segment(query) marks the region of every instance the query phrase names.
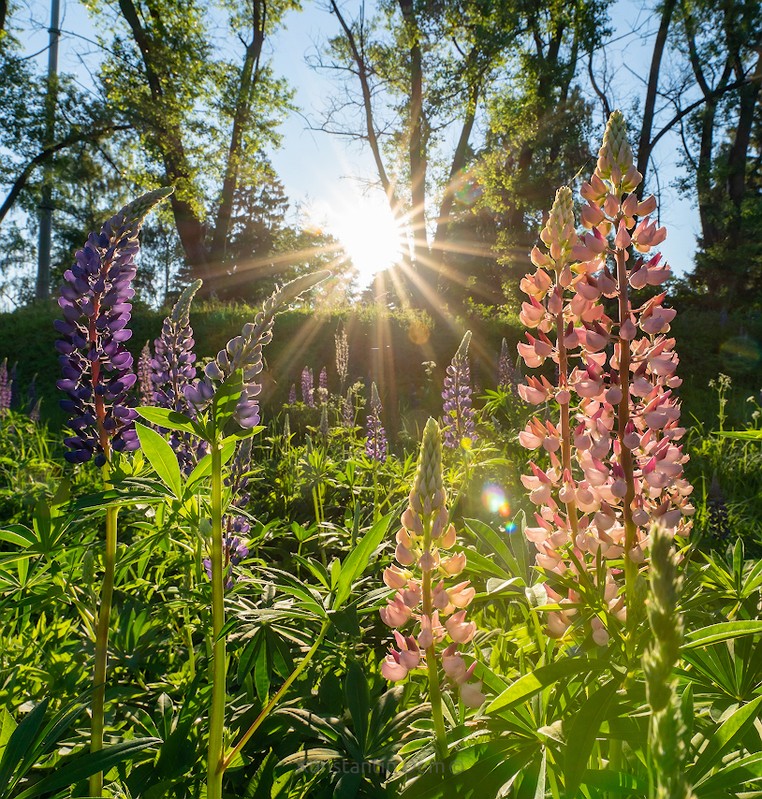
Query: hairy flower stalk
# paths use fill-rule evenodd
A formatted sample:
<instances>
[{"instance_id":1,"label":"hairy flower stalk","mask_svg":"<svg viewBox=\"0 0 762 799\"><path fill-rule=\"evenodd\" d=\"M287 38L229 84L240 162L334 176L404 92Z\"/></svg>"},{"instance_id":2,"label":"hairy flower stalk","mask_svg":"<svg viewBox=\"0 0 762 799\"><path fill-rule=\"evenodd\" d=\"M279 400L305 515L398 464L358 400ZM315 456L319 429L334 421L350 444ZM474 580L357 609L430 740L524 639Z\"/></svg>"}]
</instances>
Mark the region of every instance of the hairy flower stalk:
<instances>
[{"instance_id":1,"label":"hairy flower stalk","mask_svg":"<svg viewBox=\"0 0 762 799\"><path fill-rule=\"evenodd\" d=\"M677 609L682 579L678 576L678 558L672 547L672 535L657 523L651 531L650 595L647 601L648 618L653 638L643 657L643 667L646 680L647 697L651 710L649 729L649 746L652 770L651 799L692 799L693 793L685 778L685 764L686 752L684 736L685 731L673 671L678 661L683 635L682 619Z\"/></svg>"},{"instance_id":2,"label":"hairy flower stalk","mask_svg":"<svg viewBox=\"0 0 762 799\"><path fill-rule=\"evenodd\" d=\"M438 753L444 760L447 750L440 684L440 664L445 677L457 687L461 699L467 707L479 707L484 700L480 682L471 682L475 663L467 667L458 647L471 641L476 633L475 623L466 621L466 609L476 593L467 580L448 587L446 583L461 574L467 564L465 552L447 553L456 543L455 528L449 521L442 475L442 446L439 426L433 419L429 419L423 434L416 475L408 506L401 518L402 528L397 532L395 556L398 564L385 569L383 580L395 593L380 612L382 620L393 629L396 648L392 648L382 664L382 674L387 680L398 681L419 669L426 669ZM418 633L405 635L398 629L413 623Z\"/></svg>"},{"instance_id":3,"label":"hairy flower stalk","mask_svg":"<svg viewBox=\"0 0 762 799\"><path fill-rule=\"evenodd\" d=\"M103 469L104 484L109 489L112 452L135 450L139 444L133 424L137 416L127 396L137 378L132 370L133 358L123 345L132 336L128 327L134 291L131 284L136 272L135 258L139 250L138 235L144 218L153 207L172 192L171 187L148 193L129 204L103 225L99 234L91 234L83 248L76 253L74 265L65 274L58 303L65 319L56 321L55 328L63 336L57 343L63 375L56 385L69 396L60 404L70 415L69 425L75 434L64 440L70 451L65 455L70 462L81 463L93 458ZM109 625L114 582L117 535L117 508L107 507L103 581L96 630L91 737L91 752L102 750ZM101 796L104 776L100 772L91 776L89 786L90 796Z\"/></svg>"},{"instance_id":4,"label":"hairy flower stalk","mask_svg":"<svg viewBox=\"0 0 762 799\"><path fill-rule=\"evenodd\" d=\"M472 405L472 390L468 357L468 349L471 338L471 332L467 330L455 355L447 368L442 397L444 401L443 414L444 444L450 448L469 448L476 438L474 412Z\"/></svg>"},{"instance_id":5,"label":"hairy flower stalk","mask_svg":"<svg viewBox=\"0 0 762 799\"><path fill-rule=\"evenodd\" d=\"M381 415L383 410L375 381L371 386L371 393L367 423L366 444L365 448L366 454L370 459L379 462L385 462L387 457L387 441L385 429L382 423Z\"/></svg>"},{"instance_id":6,"label":"hairy flower stalk","mask_svg":"<svg viewBox=\"0 0 762 799\"><path fill-rule=\"evenodd\" d=\"M531 331L517 349L529 368L541 367L550 358L559 375L555 386L544 376L529 376L518 392L527 403L555 408L556 415L532 418L518 438L527 449L547 452L549 469L530 462L532 473L521 478L537 508L536 525L524 531L537 550L536 563L547 573L550 601L574 606L548 614L548 633L556 638L565 635L571 626L589 632L599 646L608 643L610 625L623 623L635 597L635 580L649 548L651 524L657 521L675 534L687 535L691 487L682 474L687 457L678 443L685 430L679 426L680 406L671 392L682 383L675 373L678 360L669 330L676 311L664 307L665 293L655 295L638 306L632 302L633 291L665 283L671 271L652 250L667 234L646 216L657 208L653 196L640 202L634 191L642 179L634 166L622 115L616 111L610 118L592 180L582 186L581 224L587 232L577 233L571 190L560 188L540 238L547 249L533 248L531 261L538 269L520 282L529 299L522 304L520 319ZM598 556L606 566L605 580L594 579L608 622L594 611L579 619L580 593L569 585L577 579L580 566L595 575ZM603 299L616 300L616 318L608 317ZM624 596L620 592L622 571L625 577Z\"/></svg>"}]
</instances>

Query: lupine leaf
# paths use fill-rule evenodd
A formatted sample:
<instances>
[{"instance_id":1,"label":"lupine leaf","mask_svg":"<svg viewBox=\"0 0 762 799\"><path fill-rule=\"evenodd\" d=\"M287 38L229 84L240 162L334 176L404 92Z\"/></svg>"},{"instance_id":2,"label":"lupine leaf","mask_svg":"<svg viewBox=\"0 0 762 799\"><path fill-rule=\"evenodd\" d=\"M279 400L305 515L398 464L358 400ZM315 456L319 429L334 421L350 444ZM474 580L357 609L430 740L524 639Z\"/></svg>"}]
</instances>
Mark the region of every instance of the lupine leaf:
<instances>
[{"instance_id":1,"label":"lupine leaf","mask_svg":"<svg viewBox=\"0 0 762 799\"><path fill-rule=\"evenodd\" d=\"M486 709L486 714L492 714L523 701L563 678L575 675L605 670L607 665L599 661L593 661L580 657L574 657L560 660L526 674L519 678L489 704Z\"/></svg>"},{"instance_id":2,"label":"lupine leaf","mask_svg":"<svg viewBox=\"0 0 762 799\"><path fill-rule=\"evenodd\" d=\"M101 771L105 772L116 765L130 759L135 755L159 743L160 739L146 738L122 742L95 752L90 752L74 758L48 776L21 793L14 799L32 799L44 793L50 793L72 785Z\"/></svg>"},{"instance_id":3,"label":"lupine leaf","mask_svg":"<svg viewBox=\"0 0 762 799\"><path fill-rule=\"evenodd\" d=\"M157 474L170 489L178 499L182 496L182 477L176 454L166 440L154 430L137 422L135 426L140 442L142 451L153 467Z\"/></svg>"},{"instance_id":4,"label":"lupine leaf","mask_svg":"<svg viewBox=\"0 0 762 799\"><path fill-rule=\"evenodd\" d=\"M345 701L353 722L353 728L360 750L364 754L366 749L370 703L368 685L363 669L356 661L352 661L349 666L345 681Z\"/></svg>"},{"instance_id":5,"label":"lupine leaf","mask_svg":"<svg viewBox=\"0 0 762 799\"><path fill-rule=\"evenodd\" d=\"M0 787L12 789L23 774L15 773L19 765L30 751L35 752L34 745L43 723L48 704L48 700L42 700L21 722L11 734L6 744L0 764Z\"/></svg>"},{"instance_id":6,"label":"lupine leaf","mask_svg":"<svg viewBox=\"0 0 762 799\"><path fill-rule=\"evenodd\" d=\"M714 731L707 745L701 753L689 772L689 780L695 784L702 775L718 764L731 745L737 741L756 720L758 711L762 703L762 695L748 703L740 706Z\"/></svg>"},{"instance_id":7,"label":"lupine leaf","mask_svg":"<svg viewBox=\"0 0 762 799\"><path fill-rule=\"evenodd\" d=\"M197 436L201 436L201 430L198 424L188 417L183 414L173 410L149 406L142 406L135 409L140 415L149 422L163 428L192 434Z\"/></svg>"},{"instance_id":8,"label":"lupine leaf","mask_svg":"<svg viewBox=\"0 0 762 799\"><path fill-rule=\"evenodd\" d=\"M23 525L17 524L0 529L0 540L25 548L36 545L37 540L33 532Z\"/></svg>"},{"instance_id":9,"label":"lupine leaf","mask_svg":"<svg viewBox=\"0 0 762 799\"><path fill-rule=\"evenodd\" d=\"M391 513L378 520L358 543L343 563L339 577L332 609L336 610L340 608L350 595L353 582L361 576L368 564L372 555L380 544L387 532L393 514Z\"/></svg>"},{"instance_id":10,"label":"lupine leaf","mask_svg":"<svg viewBox=\"0 0 762 799\"><path fill-rule=\"evenodd\" d=\"M723 622L694 630L686 634L682 649L689 649L700 647L744 636L762 633L762 621L736 621L732 622Z\"/></svg>"},{"instance_id":11,"label":"lupine leaf","mask_svg":"<svg viewBox=\"0 0 762 799\"><path fill-rule=\"evenodd\" d=\"M607 714L618 687L618 681L612 679L589 696L573 719L566 732L567 743L564 760L565 796L569 799L576 799L580 785L587 768L587 763L601 725Z\"/></svg>"},{"instance_id":12,"label":"lupine leaf","mask_svg":"<svg viewBox=\"0 0 762 799\"><path fill-rule=\"evenodd\" d=\"M757 752L730 763L725 764L718 773L707 778L694 787L694 792L699 799L721 792L718 796L725 797L729 795L729 789L738 790L742 784L754 780L762 779L762 752Z\"/></svg>"}]
</instances>

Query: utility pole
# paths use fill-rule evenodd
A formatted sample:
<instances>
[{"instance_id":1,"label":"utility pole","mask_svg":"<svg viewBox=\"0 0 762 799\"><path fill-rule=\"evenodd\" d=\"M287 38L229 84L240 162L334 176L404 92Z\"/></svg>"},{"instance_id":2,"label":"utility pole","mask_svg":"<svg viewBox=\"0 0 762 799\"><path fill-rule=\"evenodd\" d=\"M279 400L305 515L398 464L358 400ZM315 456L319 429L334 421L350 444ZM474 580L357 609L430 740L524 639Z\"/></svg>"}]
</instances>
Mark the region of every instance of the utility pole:
<instances>
[{"instance_id":1,"label":"utility pole","mask_svg":"<svg viewBox=\"0 0 762 799\"><path fill-rule=\"evenodd\" d=\"M50 277L53 204L52 199L53 166L51 157L44 162L42 190L39 208L39 228L38 265L36 285L36 299L48 299L50 291ZM51 0L51 12L49 34L47 91L45 106L45 139L42 146L48 147L55 143L55 124L58 84L58 46L60 35L59 21L60 13L60 0Z\"/></svg>"}]
</instances>

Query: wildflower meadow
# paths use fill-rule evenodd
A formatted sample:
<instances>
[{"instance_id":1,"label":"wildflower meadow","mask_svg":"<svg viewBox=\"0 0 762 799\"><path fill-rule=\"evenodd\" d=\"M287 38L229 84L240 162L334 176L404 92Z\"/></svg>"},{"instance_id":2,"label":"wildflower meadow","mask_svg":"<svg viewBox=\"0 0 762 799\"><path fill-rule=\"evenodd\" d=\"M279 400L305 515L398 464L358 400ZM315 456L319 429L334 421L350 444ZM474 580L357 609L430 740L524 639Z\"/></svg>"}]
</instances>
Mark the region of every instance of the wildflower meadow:
<instances>
[{"instance_id":1,"label":"wildflower meadow","mask_svg":"<svg viewBox=\"0 0 762 799\"><path fill-rule=\"evenodd\" d=\"M762 0L575 0L539 3L498 0L0 0L0 799L762 799Z\"/></svg>"},{"instance_id":2,"label":"wildflower meadow","mask_svg":"<svg viewBox=\"0 0 762 799\"><path fill-rule=\"evenodd\" d=\"M732 376L718 370L697 385L711 355L689 329L670 293L672 269L660 249L668 235L655 195L645 194L623 113L611 112L594 159L538 216L514 312L464 313L438 328L429 306L388 308L364 320L358 307L321 313L320 298L335 278L328 263L275 283L232 324L206 294L204 278L187 279L158 318L135 301L146 220L183 196L182 184L160 187L134 199L91 232L62 275L53 327L38 335L51 345L41 357L59 371L20 377L9 345L0 369L0 799L103 797L118 799L328 798L479 799L721 799L762 796L762 533L759 371ZM756 381L747 402L742 381Z\"/></svg>"}]
</instances>

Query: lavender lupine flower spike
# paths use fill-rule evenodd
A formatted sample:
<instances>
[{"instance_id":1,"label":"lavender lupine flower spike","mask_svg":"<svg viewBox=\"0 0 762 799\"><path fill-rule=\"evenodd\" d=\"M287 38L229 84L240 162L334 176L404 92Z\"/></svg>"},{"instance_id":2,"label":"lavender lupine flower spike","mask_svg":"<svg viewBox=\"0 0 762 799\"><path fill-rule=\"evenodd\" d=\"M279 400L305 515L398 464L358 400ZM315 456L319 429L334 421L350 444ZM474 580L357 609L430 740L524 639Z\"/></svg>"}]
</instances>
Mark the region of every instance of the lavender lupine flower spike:
<instances>
[{"instance_id":1,"label":"lavender lupine flower spike","mask_svg":"<svg viewBox=\"0 0 762 799\"><path fill-rule=\"evenodd\" d=\"M245 324L240 335L229 341L224 350L220 350L215 359L205 367L205 378L195 386L187 386L184 391L186 397L192 405L201 406L213 396L212 381L223 380L238 369L243 369L243 386L235 416L240 427L248 429L257 426L259 422L259 404L257 398L261 390L261 384L256 381L263 368L262 348L271 341L275 316L287 307L302 294L330 276L329 271L320 271L294 280L277 289L266 301L253 322Z\"/></svg>"},{"instance_id":2,"label":"lavender lupine flower spike","mask_svg":"<svg viewBox=\"0 0 762 799\"><path fill-rule=\"evenodd\" d=\"M152 405L154 400L154 392L151 371L151 362L152 360L149 342L146 342L139 357L137 371L141 405Z\"/></svg>"},{"instance_id":3,"label":"lavender lupine flower spike","mask_svg":"<svg viewBox=\"0 0 762 799\"><path fill-rule=\"evenodd\" d=\"M371 387L371 396L367 421L366 453L369 458L381 462L385 462L387 455L387 442L385 430L382 424L381 417L382 407L375 381Z\"/></svg>"},{"instance_id":4,"label":"lavender lupine flower spike","mask_svg":"<svg viewBox=\"0 0 762 799\"><path fill-rule=\"evenodd\" d=\"M471 338L471 332L467 330L456 353L447 369L442 396L444 401L443 410L444 445L451 448L463 447L467 449L476 437L469 364L468 359L468 349Z\"/></svg>"},{"instance_id":5,"label":"lavender lupine flower spike","mask_svg":"<svg viewBox=\"0 0 762 799\"><path fill-rule=\"evenodd\" d=\"M301 390L303 403L309 407L314 407L314 400L313 377L312 370L305 366L301 375Z\"/></svg>"},{"instance_id":6,"label":"lavender lupine flower spike","mask_svg":"<svg viewBox=\"0 0 762 799\"><path fill-rule=\"evenodd\" d=\"M326 367L323 367L319 374L318 395L319 401L321 405L327 403L329 394L328 387L328 376Z\"/></svg>"},{"instance_id":7,"label":"lavender lupine flower spike","mask_svg":"<svg viewBox=\"0 0 762 799\"><path fill-rule=\"evenodd\" d=\"M184 289L174 306L170 315L164 319L161 336L154 341L155 355L151 362L152 373L151 378L154 388L154 402L157 406L171 409L183 413L187 411L187 402L184 395L184 388L195 380L196 374L193 331L189 322L190 307L193 299L202 284L202 280L196 280Z\"/></svg>"},{"instance_id":8,"label":"lavender lupine flower spike","mask_svg":"<svg viewBox=\"0 0 762 799\"><path fill-rule=\"evenodd\" d=\"M123 346L132 334L127 328L134 294L131 284L136 272L135 258L139 250L138 235L143 219L156 204L173 192L170 187L150 192L130 203L104 224L99 234L92 233L82 249L76 253L74 266L65 272L59 302L65 319L56 321L55 328L63 337L56 343L64 376L57 384L69 397L60 404L71 416L69 425L75 433L64 441L69 450L64 456L72 463L85 462L94 456L97 464L102 465L109 459L111 450L134 450L140 445L133 425L137 414L129 405L127 393L137 379L132 369L133 357Z\"/></svg>"},{"instance_id":9,"label":"lavender lupine flower spike","mask_svg":"<svg viewBox=\"0 0 762 799\"><path fill-rule=\"evenodd\" d=\"M346 330L343 324L340 325L335 334L335 353L336 367L339 378L342 392L348 378L349 345Z\"/></svg>"},{"instance_id":10,"label":"lavender lupine flower spike","mask_svg":"<svg viewBox=\"0 0 762 799\"><path fill-rule=\"evenodd\" d=\"M12 388L9 373L7 367L7 359L4 359L0 367L0 414L6 413L11 408Z\"/></svg>"}]
</instances>

